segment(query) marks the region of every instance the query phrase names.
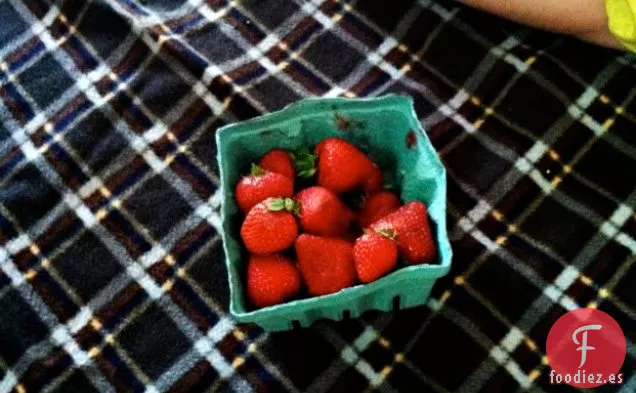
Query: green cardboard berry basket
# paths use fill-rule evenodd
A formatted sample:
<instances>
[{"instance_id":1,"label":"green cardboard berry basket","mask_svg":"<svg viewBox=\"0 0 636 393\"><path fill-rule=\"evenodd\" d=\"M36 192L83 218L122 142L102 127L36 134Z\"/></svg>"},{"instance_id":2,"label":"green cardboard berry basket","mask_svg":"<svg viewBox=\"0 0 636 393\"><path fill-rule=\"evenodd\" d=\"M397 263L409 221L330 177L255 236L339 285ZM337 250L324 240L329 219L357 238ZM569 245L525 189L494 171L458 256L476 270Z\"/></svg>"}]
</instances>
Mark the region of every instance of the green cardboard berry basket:
<instances>
[{"instance_id":1,"label":"green cardboard berry basket","mask_svg":"<svg viewBox=\"0 0 636 393\"><path fill-rule=\"evenodd\" d=\"M347 314L354 318L368 310L390 311L398 303L400 308L408 308L424 304L436 280L449 272L452 254L446 227L446 178L445 169L416 116L411 97L388 95L384 97L369 99L321 98L302 100L277 112L223 127L216 132L217 156L221 178L222 196L221 215L223 240L230 287L230 311L237 321L257 324L268 331L290 330L296 324L305 327L320 319L342 320ZM368 153L383 170L387 179L395 184L405 202L419 200L427 205L433 223L439 257L435 263L404 267L370 284L351 287L330 295L294 300L284 304L258 309L252 309L247 299L244 283L248 255L241 244L239 234L242 217L234 198L234 187L238 180L259 157L273 148L298 149L302 147L312 147L325 138L335 136L344 138Z\"/></svg>"}]
</instances>

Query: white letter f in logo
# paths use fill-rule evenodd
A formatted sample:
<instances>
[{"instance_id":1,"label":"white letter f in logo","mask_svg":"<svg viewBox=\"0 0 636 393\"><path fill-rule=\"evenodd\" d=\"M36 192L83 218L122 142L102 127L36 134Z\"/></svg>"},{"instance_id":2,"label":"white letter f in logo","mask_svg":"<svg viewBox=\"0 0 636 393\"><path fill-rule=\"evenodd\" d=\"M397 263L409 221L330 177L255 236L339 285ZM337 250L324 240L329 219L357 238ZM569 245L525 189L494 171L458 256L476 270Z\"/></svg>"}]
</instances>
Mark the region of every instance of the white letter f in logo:
<instances>
[{"instance_id":1,"label":"white letter f in logo","mask_svg":"<svg viewBox=\"0 0 636 393\"><path fill-rule=\"evenodd\" d=\"M586 325L581 327L574 331L572 338L573 342L578 345L580 344L581 346L577 348L577 351L581 351L581 362L578 368L580 368L585 364L586 360L586 354L588 350L595 350L595 348L587 345L588 330L599 330L603 327L600 325ZM579 332L583 332L582 337L582 344L577 340L577 336Z\"/></svg>"}]
</instances>

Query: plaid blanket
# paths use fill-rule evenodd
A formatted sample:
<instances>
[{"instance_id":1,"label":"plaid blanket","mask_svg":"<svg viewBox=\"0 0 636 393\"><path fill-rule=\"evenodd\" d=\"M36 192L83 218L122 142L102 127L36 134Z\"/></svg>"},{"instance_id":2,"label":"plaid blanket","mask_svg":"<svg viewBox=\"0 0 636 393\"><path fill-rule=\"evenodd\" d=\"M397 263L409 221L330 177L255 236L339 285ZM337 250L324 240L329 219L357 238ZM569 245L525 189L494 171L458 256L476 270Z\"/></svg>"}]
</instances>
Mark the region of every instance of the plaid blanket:
<instances>
[{"instance_id":1,"label":"plaid blanket","mask_svg":"<svg viewBox=\"0 0 636 393\"><path fill-rule=\"evenodd\" d=\"M549 384L544 342L551 325L568 310L586 306L604 310L618 321L627 336L624 385L597 389L624 393L636 391L636 215L636 66L631 56L505 23L450 1L415 1L149 0L9 0L0 4L0 392L192 392L203 391L272 392L379 391L388 392L559 392L576 390ZM451 274L436 284L427 306L391 313L369 312L359 319L318 323L311 328L269 335L256 326L238 325L227 315L228 291L221 244L217 233L219 198L213 132L223 124L260 115L307 96L374 96L389 92L405 93L415 98L418 114L449 171L449 227L455 255Z\"/></svg>"}]
</instances>

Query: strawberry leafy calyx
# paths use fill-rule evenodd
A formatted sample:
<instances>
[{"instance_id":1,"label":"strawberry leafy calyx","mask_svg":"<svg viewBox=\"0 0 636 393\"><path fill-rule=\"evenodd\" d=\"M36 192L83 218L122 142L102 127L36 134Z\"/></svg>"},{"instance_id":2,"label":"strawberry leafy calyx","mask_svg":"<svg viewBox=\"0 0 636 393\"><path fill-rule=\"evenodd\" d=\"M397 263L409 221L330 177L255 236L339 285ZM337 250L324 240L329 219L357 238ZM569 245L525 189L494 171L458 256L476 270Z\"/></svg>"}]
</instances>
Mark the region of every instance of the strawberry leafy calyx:
<instances>
[{"instance_id":1,"label":"strawberry leafy calyx","mask_svg":"<svg viewBox=\"0 0 636 393\"><path fill-rule=\"evenodd\" d=\"M274 198L266 202L266 206L269 211L286 211L297 215L300 207L300 204L295 200L291 198Z\"/></svg>"},{"instance_id":2,"label":"strawberry leafy calyx","mask_svg":"<svg viewBox=\"0 0 636 393\"><path fill-rule=\"evenodd\" d=\"M396 235L395 231L391 228L379 228L381 229L376 229L375 232L381 236L391 240L395 240L396 236Z\"/></svg>"},{"instance_id":3,"label":"strawberry leafy calyx","mask_svg":"<svg viewBox=\"0 0 636 393\"><path fill-rule=\"evenodd\" d=\"M250 171L250 174L253 176L259 176L264 175L267 171L258 165L253 163L252 163Z\"/></svg>"},{"instance_id":4,"label":"strawberry leafy calyx","mask_svg":"<svg viewBox=\"0 0 636 393\"><path fill-rule=\"evenodd\" d=\"M316 155L312 154L307 148L302 148L290 153L295 169L296 169L297 177L304 178L311 178L316 172Z\"/></svg>"}]
</instances>

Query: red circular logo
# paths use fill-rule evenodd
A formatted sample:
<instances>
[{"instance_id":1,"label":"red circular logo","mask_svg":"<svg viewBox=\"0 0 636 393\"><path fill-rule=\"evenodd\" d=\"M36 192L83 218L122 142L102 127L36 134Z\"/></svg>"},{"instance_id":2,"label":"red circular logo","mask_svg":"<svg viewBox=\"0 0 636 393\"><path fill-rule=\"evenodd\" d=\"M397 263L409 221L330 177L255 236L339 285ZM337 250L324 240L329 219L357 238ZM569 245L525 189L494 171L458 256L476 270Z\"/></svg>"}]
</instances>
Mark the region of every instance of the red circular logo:
<instances>
[{"instance_id":1,"label":"red circular logo","mask_svg":"<svg viewBox=\"0 0 636 393\"><path fill-rule=\"evenodd\" d=\"M614 319L604 312L594 309L584 308L571 311L560 317L552 327L548 335L546 346L546 353L551 370L549 375L550 383L555 384L566 384L580 388L591 388L607 384L623 384L623 375L619 373L626 354L626 341L622 329Z\"/></svg>"}]
</instances>

